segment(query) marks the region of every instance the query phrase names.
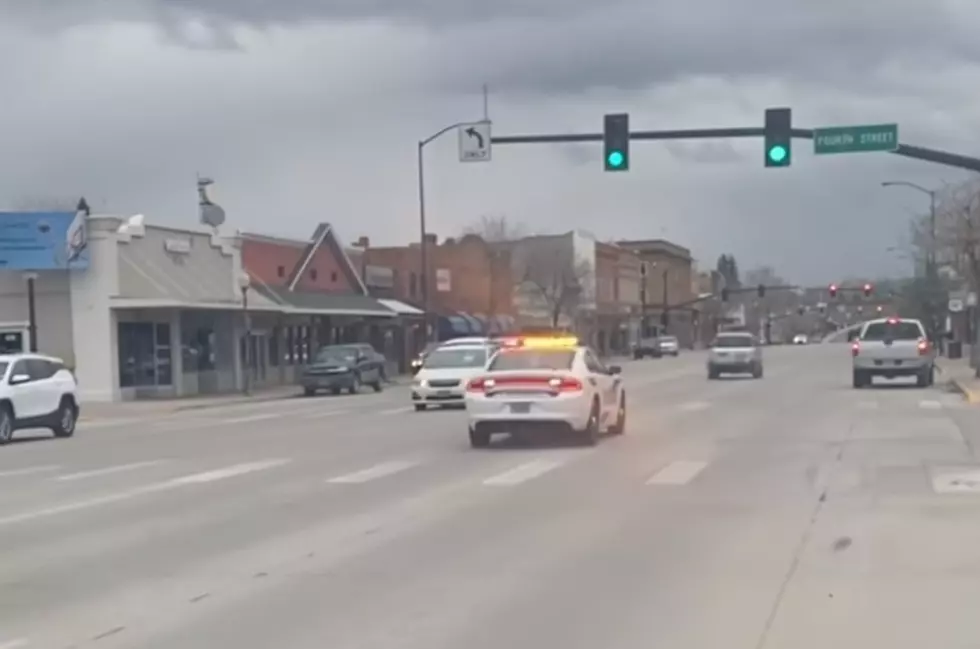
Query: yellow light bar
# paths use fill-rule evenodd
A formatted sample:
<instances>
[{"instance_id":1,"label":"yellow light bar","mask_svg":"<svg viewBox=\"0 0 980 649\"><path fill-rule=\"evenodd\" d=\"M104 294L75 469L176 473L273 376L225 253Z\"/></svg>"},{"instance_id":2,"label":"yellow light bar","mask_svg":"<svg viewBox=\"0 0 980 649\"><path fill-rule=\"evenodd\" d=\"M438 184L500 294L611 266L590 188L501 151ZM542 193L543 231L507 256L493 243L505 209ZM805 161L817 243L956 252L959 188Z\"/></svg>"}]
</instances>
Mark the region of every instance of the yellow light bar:
<instances>
[{"instance_id":1,"label":"yellow light bar","mask_svg":"<svg viewBox=\"0 0 980 649\"><path fill-rule=\"evenodd\" d=\"M577 337L527 337L523 339L523 347L540 349L543 348L571 348L579 346L579 341Z\"/></svg>"}]
</instances>

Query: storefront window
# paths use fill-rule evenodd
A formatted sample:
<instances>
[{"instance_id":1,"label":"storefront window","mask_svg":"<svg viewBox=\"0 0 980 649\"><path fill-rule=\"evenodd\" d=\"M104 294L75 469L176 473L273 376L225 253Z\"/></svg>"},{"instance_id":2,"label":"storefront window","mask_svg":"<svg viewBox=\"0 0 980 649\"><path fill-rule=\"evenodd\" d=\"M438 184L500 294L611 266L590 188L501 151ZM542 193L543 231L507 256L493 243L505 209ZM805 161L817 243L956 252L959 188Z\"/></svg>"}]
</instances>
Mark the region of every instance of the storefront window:
<instances>
[{"instance_id":1,"label":"storefront window","mask_svg":"<svg viewBox=\"0 0 980 649\"><path fill-rule=\"evenodd\" d=\"M121 387L154 386L169 386L173 383L170 337L170 325L166 323L135 323L119 322L118 327L118 337L119 375Z\"/></svg>"},{"instance_id":2,"label":"storefront window","mask_svg":"<svg viewBox=\"0 0 980 649\"><path fill-rule=\"evenodd\" d=\"M24 333L19 331L13 332L8 331L0 334L0 354L15 354L25 351Z\"/></svg>"}]
</instances>

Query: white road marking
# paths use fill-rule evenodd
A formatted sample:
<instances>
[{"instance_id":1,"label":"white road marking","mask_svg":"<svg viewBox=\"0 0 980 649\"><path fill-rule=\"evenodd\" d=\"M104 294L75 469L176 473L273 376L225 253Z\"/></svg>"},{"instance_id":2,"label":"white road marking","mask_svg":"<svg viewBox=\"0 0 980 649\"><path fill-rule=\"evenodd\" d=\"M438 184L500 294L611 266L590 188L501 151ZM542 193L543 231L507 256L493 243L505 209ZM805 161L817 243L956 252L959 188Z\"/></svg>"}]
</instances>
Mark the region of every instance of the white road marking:
<instances>
[{"instance_id":1,"label":"white road marking","mask_svg":"<svg viewBox=\"0 0 980 649\"><path fill-rule=\"evenodd\" d=\"M536 460L518 466L505 472L491 477L483 481L483 485L494 486L514 486L538 477L561 466L565 462L561 460Z\"/></svg>"},{"instance_id":2,"label":"white road marking","mask_svg":"<svg viewBox=\"0 0 980 649\"><path fill-rule=\"evenodd\" d=\"M938 409L942 408L942 403L937 400L923 400L919 402L919 407L923 409Z\"/></svg>"},{"instance_id":3,"label":"white road marking","mask_svg":"<svg viewBox=\"0 0 980 649\"><path fill-rule=\"evenodd\" d=\"M148 494L172 490L190 484L200 484L279 466L291 460L278 459L237 465L213 471L185 476L184 477L84 500L72 502L62 505L25 512L0 518L0 527L87 509L124 501Z\"/></svg>"},{"instance_id":4,"label":"white road marking","mask_svg":"<svg viewBox=\"0 0 980 649\"><path fill-rule=\"evenodd\" d=\"M0 471L0 478L30 475L47 472L56 471L62 467L55 465L50 465L48 466L40 466ZM0 649L2 649L2 645L0 645Z\"/></svg>"},{"instance_id":5,"label":"white road marking","mask_svg":"<svg viewBox=\"0 0 980 649\"><path fill-rule=\"evenodd\" d=\"M30 642L27 638L18 638L10 641L0 642L0 649L12 649L29 646Z\"/></svg>"},{"instance_id":6,"label":"white road marking","mask_svg":"<svg viewBox=\"0 0 980 649\"><path fill-rule=\"evenodd\" d=\"M312 412L306 412L301 415L301 419L315 419L340 415L352 412L352 409L342 409L338 410L323 410Z\"/></svg>"},{"instance_id":7,"label":"white road marking","mask_svg":"<svg viewBox=\"0 0 980 649\"><path fill-rule=\"evenodd\" d=\"M104 468L59 476L55 479L59 481L71 481L129 471L158 465L164 463L166 460L153 460L113 466Z\"/></svg>"},{"instance_id":8,"label":"white road marking","mask_svg":"<svg viewBox=\"0 0 980 649\"><path fill-rule=\"evenodd\" d=\"M375 414L386 415L398 414L403 413L408 413L414 409L410 407L402 406L400 407L377 411Z\"/></svg>"},{"instance_id":9,"label":"white road marking","mask_svg":"<svg viewBox=\"0 0 980 649\"><path fill-rule=\"evenodd\" d=\"M180 485L206 483L254 472L279 467L292 461L288 459L271 459L267 460L240 464L224 468L176 478L167 484Z\"/></svg>"},{"instance_id":10,"label":"white road marking","mask_svg":"<svg viewBox=\"0 0 980 649\"><path fill-rule=\"evenodd\" d=\"M363 470L329 479L326 481L329 483L340 484L361 484L376 479L389 476L406 470L416 466L421 462L417 461L392 461L379 464Z\"/></svg>"},{"instance_id":11,"label":"white road marking","mask_svg":"<svg viewBox=\"0 0 980 649\"><path fill-rule=\"evenodd\" d=\"M710 407L709 403L702 401L694 401L692 402L687 402L680 405L679 409L683 411L690 412L699 411L704 410Z\"/></svg>"},{"instance_id":12,"label":"white road marking","mask_svg":"<svg viewBox=\"0 0 980 649\"><path fill-rule=\"evenodd\" d=\"M876 401L862 401L857 404L859 408L864 409L876 409L879 407L879 403Z\"/></svg>"},{"instance_id":13,"label":"white road marking","mask_svg":"<svg viewBox=\"0 0 980 649\"><path fill-rule=\"evenodd\" d=\"M220 424L236 424L260 421L281 417L283 415L276 413L266 413L262 414L259 414L241 417L220 420Z\"/></svg>"},{"instance_id":14,"label":"white road marking","mask_svg":"<svg viewBox=\"0 0 980 649\"><path fill-rule=\"evenodd\" d=\"M708 466L708 463L703 461L690 461L680 460L672 462L652 476L646 483L649 485L684 485L692 481L702 470Z\"/></svg>"},{"instance_id":15,"label":"white road marking","mask_svg":"<svg viewBox=\"0 0 980 649\"><path fill-rule=\"evenodd\" d=\"M931 472L931 482L933 490L938 494L963 493L976 494L980 493L980 468L974 467L934 467Z\"/></svg>"}]
</instances>

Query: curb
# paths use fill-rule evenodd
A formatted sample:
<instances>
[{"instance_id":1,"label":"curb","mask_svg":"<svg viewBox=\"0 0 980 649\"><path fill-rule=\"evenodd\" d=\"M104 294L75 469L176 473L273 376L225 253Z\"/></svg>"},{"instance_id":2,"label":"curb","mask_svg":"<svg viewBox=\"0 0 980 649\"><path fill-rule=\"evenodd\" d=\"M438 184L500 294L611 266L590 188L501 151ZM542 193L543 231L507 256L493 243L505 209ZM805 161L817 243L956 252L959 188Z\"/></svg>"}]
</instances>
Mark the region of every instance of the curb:
<instances>
[{"instance_id":1,"label":"curb","mask_svg":"<svg viewBox=\"0 0 980 649\"><path fill-rule=\"evenodd\" d=\"M980 388L972 386L973 379L966 380L964 379L950 379L949 384L952 389L962 395L967 403L974 404L980 403Z\"/></svg>"},{"instance_id":2,"label":"curb","mask_svg":"<svg viewBox=\"0 0 980 649\"><path fill-rule=\"evenodd\" d=\"M205 403L180 405L170 410L170 412L179 412L191 410L199 410L225 406L230 405L238 405L248 403L257 403L277 401L291 399L301 397L302 393L297 391L284 394L267 395L245 396L238 398Z\"/></svg>"}]
</instances>

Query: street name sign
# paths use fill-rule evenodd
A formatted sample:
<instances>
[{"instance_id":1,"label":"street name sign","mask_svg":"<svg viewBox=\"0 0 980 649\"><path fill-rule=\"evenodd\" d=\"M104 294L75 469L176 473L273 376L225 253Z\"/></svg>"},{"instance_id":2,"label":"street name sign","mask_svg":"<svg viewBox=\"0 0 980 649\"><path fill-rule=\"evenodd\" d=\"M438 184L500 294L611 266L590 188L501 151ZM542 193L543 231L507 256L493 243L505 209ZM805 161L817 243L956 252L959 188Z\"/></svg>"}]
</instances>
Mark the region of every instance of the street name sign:
<instances>
[{"instance_id":1,"label":"street name sign","mask_svg":"<svg viewBox=\"0 0 980 649\"><path fill-rule=\"evenodd\" d=\"M461 162L489 161L491 157L491 123L487 121L463 124L458 127L459 157Z\"/></svg>"},{"instance_id":2,"label":"street name sign","mask_svg":"<svg viewBox=\"0 0 980 649\"><path fill-rule=\"evenodd\" d=\"M813 130L814 154L825 154L886 151L895 151L899 145L897 124L880 124L876 125L867 125L817 128Z\"/></svg>"}]
</instances>

